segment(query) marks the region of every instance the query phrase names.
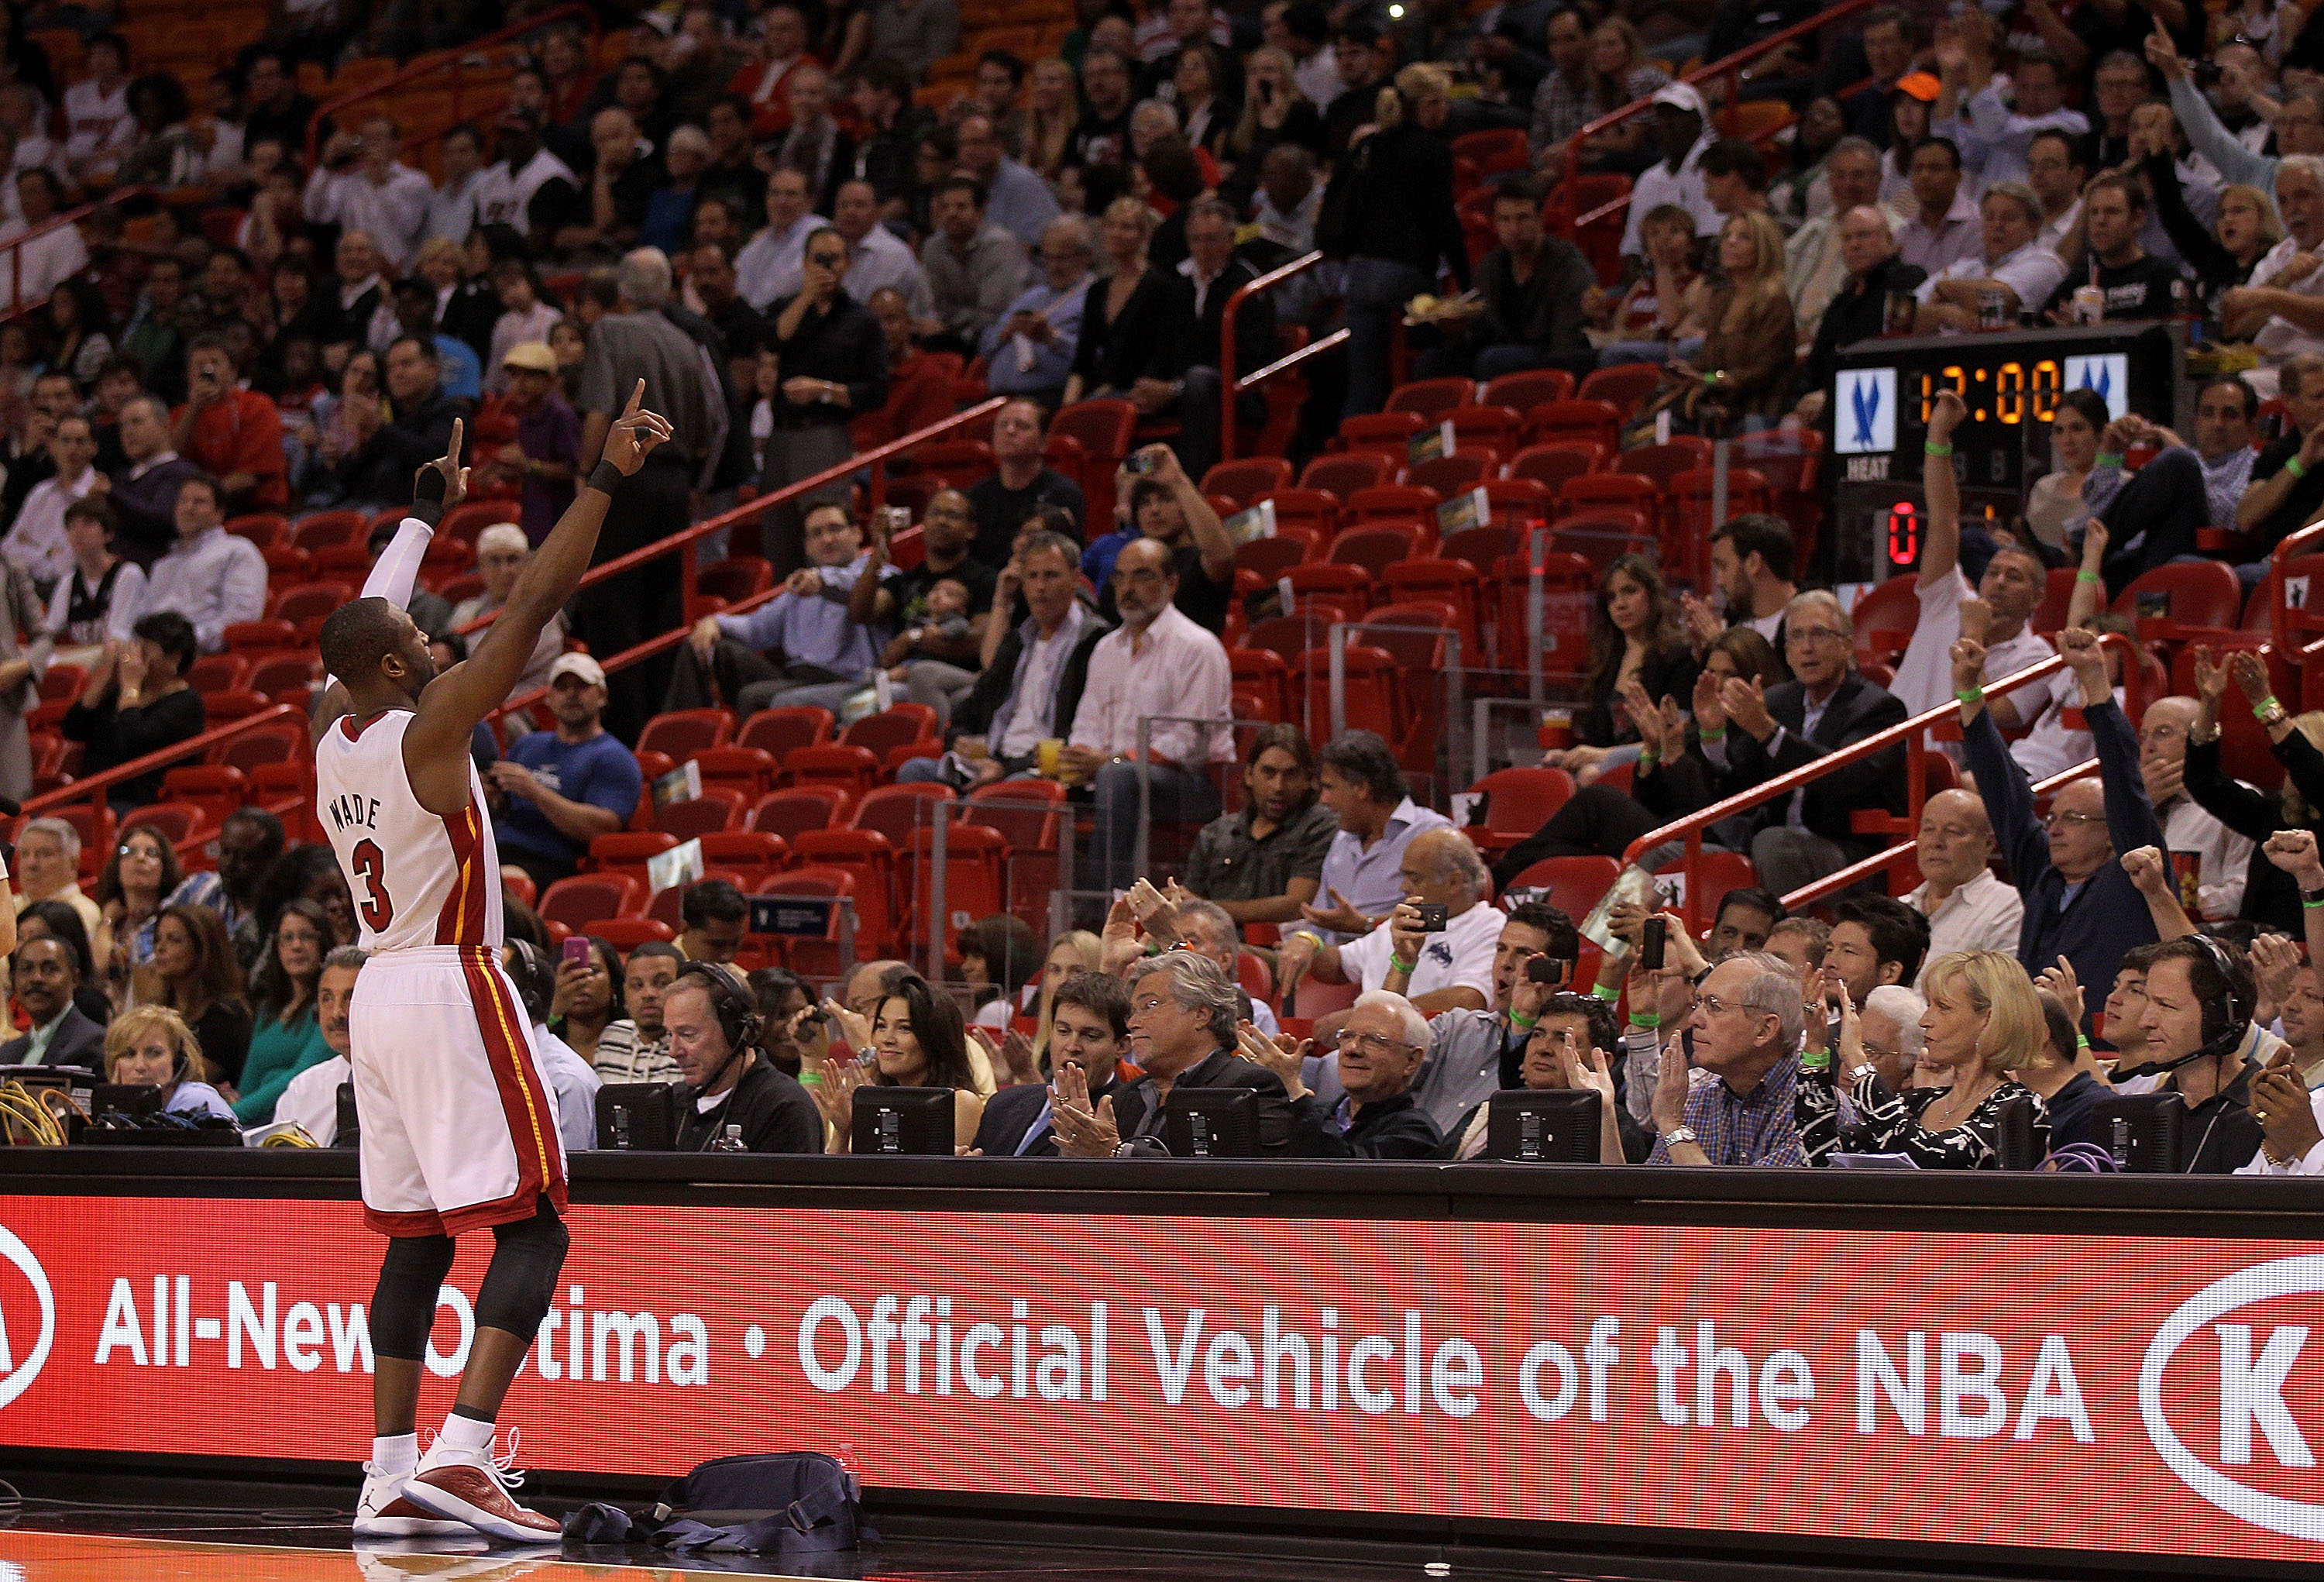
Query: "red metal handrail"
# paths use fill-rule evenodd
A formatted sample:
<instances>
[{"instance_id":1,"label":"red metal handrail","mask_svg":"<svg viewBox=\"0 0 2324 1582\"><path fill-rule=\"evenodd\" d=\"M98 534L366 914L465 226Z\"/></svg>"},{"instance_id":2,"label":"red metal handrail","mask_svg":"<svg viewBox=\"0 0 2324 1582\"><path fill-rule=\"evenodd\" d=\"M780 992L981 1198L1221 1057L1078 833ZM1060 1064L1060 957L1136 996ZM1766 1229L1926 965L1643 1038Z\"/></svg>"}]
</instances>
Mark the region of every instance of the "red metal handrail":
<instances>
[{"instance_id":1,"label":"red metal handrail","mask_svg":"<svg viewBox=\"0 0 2324 1582\"><path fill-rule=\"evenodd\" d=\"M1677 79L1694 86L1717 79L1724 81L1725 97L1718 110L1731 129L1742 69L1750 61L1785 44L1813 34L1848 16L1878 4L1881 0L1845 0L1810 18L1756 41L1723 60L1701 66ZM1652 96L1622 106L1579 129L1569 141L1565 158L1564 191L1571 195L1579 179L1582 147L1588 138L1651 109ZM1585 215L1576 213L1572 229L1577 235L1587 225L1620 212L1631 201L1627 194Z\"/></svg>"},{"instance_id":2,"label":"red metal handrail","mask_svg":"<svg viewBox=\"0 0 2324 1582\"><path fill-rule=\"evenodd\" d=\"M466 118L462 101L469 59L502 44L514 42L564 19L577 19L585 24L591 42L587 57L594 62L601 30L594 9L579 0L574 0L457 47L424 55L385 78L321 103L311 116L306 135L305 162L309 171L317 167L323 125L349 106L431 73L448 69L455 72L453 86L454 124ZM401 143L407 147L443 130L438 127L423 134L406 128Z\"/></svg>"},{"instance_id":3,"label":"red metal handrail","mask_svg":"<svg viewBox=\"0 0 2324 1582\"><path fill-rule=\"evenodd\" d=\"M1683 859L1686 885L1682 911L1691 929L1699 925L1702 834L1710 825L1801 789L1835 770L1860 762L1901 743L1906 749L1907 826L1917 828L1926 791L1921 757L1927 753L1926 732L1959 717L1959 703L1950 701L1894 726L1646 833L1625 849L1624 863L1635 865L1646 852L1682 837L1686 840ZM1999 695L2065 669L2064 658L2054 655L1987 685L1988 694ZM2125 657L2126 683L2135 674L2137 660L2136 645L2118 634L2103 634L2100 644L2113 647ZM1901 858L1904 847L1894 847L1856 865L1877 870ZM2078 778L2084 771L2077 769L2061 779Z\"/></svg>"},{"instance_id":4,"label":"red metal handrail","mask_svg":"<svg viewBox=\"0 0 2324 1582\"><path fill-rule=\"evenodd\" d=\"M102 829L106 817L107 790L114 785L153 772L179 766L207 753L210 749L263 726L290 722L306 723L305 712L290 705L280 703L141 756L32 797L22 804L22 819L29 820L86 800L90 803L92 831ZM180 849L199 845L209 837L207 831L199 840L190 839L176 843ZM295 755L296 762L311 763L310 754Z\"/></svg>"},{"instance_id":5,"label":"red metal handrail","mask_svg":"<svg viewBox=\"0 0 2324 1582\"><path fill-rule=\"evenodd\" d=\"M1235 459L1237 437L1236 397L1241 393L1348 340L1350 332L1344 327L1272 362L1242 378L1237 378L1235 327L1243 301L1324 262L1325 254L1316 249L1259 276L1236 290L1228 300L1222 312L1220 375L1222 409L1219 449L1221 461Z\"/></svg>"},{"instance_id":6,"label":"red metal handrail","mask_svg":"<svg viewBox=\"0 0 2324 1582\"><path fill-rule=\"evenodd\" d=\"M997 412L1010 398L995 395L980 403L715 516L675 535L595 567L582 578L582 587L639 567L674 550L681 555L681 574L690 613L694 606L695 546L706 535L734 526L763 512L847 476L869 465L872 468L875 502L882 490L886 460L932 439ZM595 657L607 673L641 661L685 641L695 617L691 613L674 629L613 655ZM510 713L528 708L548 698L544 688L509 699L487 717L496 722ZM720 613L737 613L759 606L782 591L780 585L735 603ZM489 616L458 629L463 634L490 624Z\"/></svg>"},{"instance_id":7,"label":"red metal handrail","mask_svg":"<svg viewBox=\"0 0 2324 1582\"><path fill-rule=\"evenodd\" d=\"M74 224L107 204L118 203L131 198L160 197L161 190L143 183L112 190L103 196L54 217L39 227L0 243L0 249L10 253L10 306L0 319L14 319L29 312L40 304L25 302L22 284L23 247L32 241Z\"/></svg>"}]
</instances>

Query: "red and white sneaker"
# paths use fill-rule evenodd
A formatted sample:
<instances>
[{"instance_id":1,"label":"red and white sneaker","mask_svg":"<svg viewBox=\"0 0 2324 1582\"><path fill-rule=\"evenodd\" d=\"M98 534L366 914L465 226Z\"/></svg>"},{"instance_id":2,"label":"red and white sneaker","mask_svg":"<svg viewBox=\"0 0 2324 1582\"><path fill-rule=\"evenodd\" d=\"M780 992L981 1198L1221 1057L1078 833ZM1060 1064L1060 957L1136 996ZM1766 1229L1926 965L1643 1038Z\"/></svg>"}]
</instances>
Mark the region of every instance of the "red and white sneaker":
<instances>
[{"instance_id":1,"label":"red and white sneaker","mask_svg":"<svg viewBox=\"0 0 2324 1582\"><path fill-rule=\"evenodd\" d=\"M562 1530L558 1521L520 1505L508 1491L521 1485L523 1473L514 1470L519 1432L510 1429L508 1455L495 1457L488 1452L465 1453L449 1448L439 1437L430 1448L418 1472L402 1485L402 1499L422 1511L507 1542L538 1544L559 1542Z\"/></svg>"},{"instance_id":2,"label":"red and white sneaker","mask_svg":"<svg viewBox=\"0 0 2324 1582\"><path fill-rule=\"evenodd\" d=\"M411 1474L383 1472L368 1462L364 1468L365 1476L352 1528L356 1536L401 1538L466 1534L473 1531L466 1522L436 1518L403 1498L402 1490Z\"/></svg>"}]
</instances>

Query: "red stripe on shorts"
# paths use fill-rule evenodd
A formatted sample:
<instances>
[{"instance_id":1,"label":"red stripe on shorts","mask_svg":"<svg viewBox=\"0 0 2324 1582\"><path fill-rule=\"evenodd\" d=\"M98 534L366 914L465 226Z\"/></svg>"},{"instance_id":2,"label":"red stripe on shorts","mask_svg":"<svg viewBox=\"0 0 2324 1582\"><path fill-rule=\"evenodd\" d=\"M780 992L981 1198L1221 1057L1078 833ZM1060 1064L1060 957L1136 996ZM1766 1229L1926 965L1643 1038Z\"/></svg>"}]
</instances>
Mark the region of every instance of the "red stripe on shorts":
<instances>
[{"instance_id":1,"label":"red stripe on shorts","mask_svg":"<svg viewBox=\"0 0 2324 1582\"><path fill-rule=\"evenodd\" d=\"M439 913L435 942L439 945L482 946L485 941L484 906L485 885L480 862L482 842L480 819L473 799L461 811L442 819L458 872Z\"/></svg>"},{"instance_id":2,"label":"red stripe on shorts","mask_svg":"<svg viewBox=\"0 0 2324 1582\"><path fill-rule=\"evenodd\" d=\"M543 1192L560 1211L567 1206L567 1186L554 1131L554 1112L531 1056L523 1017L485 948L463 953L463 965L484 1045L501 1099L520 1171L517 1191L501 1203L512 1211L501 1217L521 1217L532 1211L532 1195ZM475 1208L454 1212L474 1217Z\"/></svg>"}]
</instances>

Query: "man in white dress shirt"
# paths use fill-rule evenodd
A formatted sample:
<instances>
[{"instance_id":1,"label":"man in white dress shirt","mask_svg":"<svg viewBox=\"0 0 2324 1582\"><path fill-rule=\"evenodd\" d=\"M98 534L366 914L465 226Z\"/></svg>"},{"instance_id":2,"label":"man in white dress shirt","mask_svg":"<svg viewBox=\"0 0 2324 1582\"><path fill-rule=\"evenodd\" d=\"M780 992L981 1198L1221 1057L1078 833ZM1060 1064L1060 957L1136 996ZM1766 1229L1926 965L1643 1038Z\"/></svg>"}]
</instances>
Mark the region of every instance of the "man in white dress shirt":
<instances>
[{"instance_id":1,"label":"man in white dress shirt","mask_svg":"<svg viewBox=\"0 0 2324 1582\"><path fill-rule=\"evenodd\" d=\"M180 488L176 515L179 541L151 569L144 613L171 610L185 616L195 626L198 646L203 654L223 652L226 626L262 619L267 589L267 568L263 555L250 541L225 532L217 483L207 475L189 478Z\"/></svg>"},{"instance_id":2,"label":"man in white dress shirt","mask_svg":"<svg viewBox=\"0 0 2324 1582\"><path fill-rule=\"evenodd\" d=\"M762 314L777 299L797 295L804 286L803 252L808 236L831 223L811 210L806 176L795 170L779 170L769 177L767 190L767 225L743 246L734 262L742 298Z\"/></svg>"},{"instance_id":3,"label":"man in white dress shirt","mask_svg":"<svg viewBox=\"0 0 2324 1582\"><path fill-rule=\"evenodd\" d=\"M2187 854L2198 857L2195 904L2185 909L2199 920L2215 921L2236 918L2243 903L2254 841L2230 829L2186 793L2183 775L2189 736L2200 708L2195 698L2172 695L2150 701L2139 721L2140 770L2148 796L2167 838L2167 847L2174 862ZM2173 883L2184 905L2187 889L2173 871Z\"/></svg>"},{"instance_id":4,"label":"man in white dress shirt","mask_svg":"<svg viewBox=\"0 0 2324 1582\"><path fill-rule=\"evenodd\" d=\"M13 264L0 254L0 310L14 306L21 270L22 300L30 305L43 302L57 284L87 268L89 259L78 226L66 223L7 250L18 255ZM19 169L14 177L19 217L0 228L0 245L43 229L64 208L65 190L54 173L43 166Z\"/></svg>"},{"instance_id":5,"label":"man in white dress shirt","mask_svg":"<svg viewBox=\"0 0 2324 1582\"><path fill-rule=\"evenodd\" d=\"M2035 239L2043 217L2039 200L2026 183L2015 180L1987 188L1980 207L1982 248L1959 259L1917 288L1916 331L1921 334L1977 330L1988 293L1999 293L2002 323L2014 328L2022 309L2043 307L2066 276L2063 260L2041 247Z\"/></svg>"},{"instance_id":6,"label":"man in white dress shirt","mask_svg":"<svg viewBox=\"0 0 2324 1582\"><path fill-rule=\"evenodd\" d=\"M1078 782L1094 784L1096 859L1102 888L1124 891L1131 886L1141 810L1141 781L1151 779L1147 802L1153 820L1206 822L1219 814L1221 802L1207 765L1231 761L1231 667L1218 636L1196 624L1175 607L1177 583L1171 550L1159 541L1141 537L1122 548L1111 576L1121 626L1096 643L1062 760Z\"/></svg>"},{"instance_id":7,"label":"man in white dress shirt","mask_svg":"<svg viewBox=\"0 0 2324 1582\"><path fill-rule=\"evenodd\" d=\"M482 151L477 132L463 123L447 130L438 144L443 182L431 192L420 236L421 243L440 238L464 244L475 224L475 191L483 171Z\"/></svg>"},{"instance_id":8,"label":"man in white dress shirt","mask_svg":"<svg viewBox=\"0 0 2324 1582\"><path fill-rule=\"evenodd\" d=\"M400 274L414 254L436 193L425 175L397 160L401 136L395 123L383 115L366 117L360 134L337 134L306 187L303 209L310 221L369 234L392 272Z\"/></svg>"},{"instance_id":9,"label":"man in white dress shirt","mask_svg":"<svg viewBox=\"0 0 2324 1582\"><path fill-rule=\"evenodd\" d=\"M868 181L844 182L835 194L831 223L848 245L849 264L843 286L848 295L868 307L876 291L891 288L900 295L914 323L935 318L933 296L925 273L911 247L881 222L879 199Z\"/></svg>"},{"instance_id":10,"label":"man in white dress shirt","mask_svg":"<svg viewBox=\"0 0 2324 1582\"><path fill-rule=\"evenodd\" d=\"M1990 866L1996 841L1983 803L1974 792L1948 789L1927 799L1916 838L1916 857L1924 882L1906 895L1904 902L1929 919L1930 939L1919 976L1924 979L1928 964L1945 955L1969 948L2015 953L2019 937L2024 903L2018 891L1995 875Z\"/></svg>"},{"instance_id":11,"label":"man in white dress shirt","mask_svg":"<svg viewBox=\"0 0 2324 1582\"><path fill-rule=\"evenodd\" d=\"M62 97L69 129L64 152L70 169L79 177L109 171L137 140L138 130L128 104L127 42L118 33L104 32L90 41L85 51L89 76L68 88Z\"/></svg>"},{"instance_id":12,"label":"man in white dress shirt","mask_svg":"<svg viewBox=\"0 0 2324 1582\"><path fill-rule=\"evenodd\" d=\"M0 538L0 553L30 575L43 599L72 569L75 560L64 528L65 508L88 495L104 479L91 466L97 448L88 420L76 415L60 419L48 448L57 472L31 489L5 538Z\"/></svg>"},{"instance_id":13,"label":"man in white dress shirt","mask_svg":"<svg viewBox=\"0 0 2324 1582\"><path fill-rule=\"evenodd\" d=\"M1406 897L1378 927L1361 938L1344 944L1325 944L1314 930L1300 930L1284 939L1278 956L1278 975L1287 994L1309 972L1323 983L1355 983L1364 991L1383 988L1407 995L1425 1017L1456 1009L1488 1010L1495 1004L1495 958L1506 915L1484 901L1490 891L1489 874L1467 837L1455 828L1425 830L1406 844L1398 874ZM1448 919L1443 930L1423 931L1406 908L1416 903L1443 905ZM1411 957L1398 955L1399 943L1414 949Z\"/></svg>"}]
</instances>

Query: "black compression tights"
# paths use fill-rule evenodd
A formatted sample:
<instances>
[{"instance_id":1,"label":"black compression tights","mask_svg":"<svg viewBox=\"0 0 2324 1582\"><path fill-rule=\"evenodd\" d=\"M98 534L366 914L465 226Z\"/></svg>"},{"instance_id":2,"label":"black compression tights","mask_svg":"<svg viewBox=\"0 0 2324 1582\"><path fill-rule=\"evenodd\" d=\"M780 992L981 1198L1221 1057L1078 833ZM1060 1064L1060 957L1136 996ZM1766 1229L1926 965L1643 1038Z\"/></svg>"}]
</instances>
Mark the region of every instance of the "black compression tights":
<instances>
[{"instance_id":1,"label":"black compression tights","mask_svg":"<svg viewBox=\"0 0 2324 1582\"><path fill-rule=\"evenodd\" d=\"M534 1217L493 1227L495 1248L475 1302L475 1324L529 1337L536 1333L554 1298L554 1289L569 1245L569 1234L553 1207L544 1201ZM373 1349L378 1356L415 1361L423 1358L441 1285L454 1261L455 1243L450 1236L391 1237L374 1296L370 1324Z\"/></svg>"}]
</instances>

